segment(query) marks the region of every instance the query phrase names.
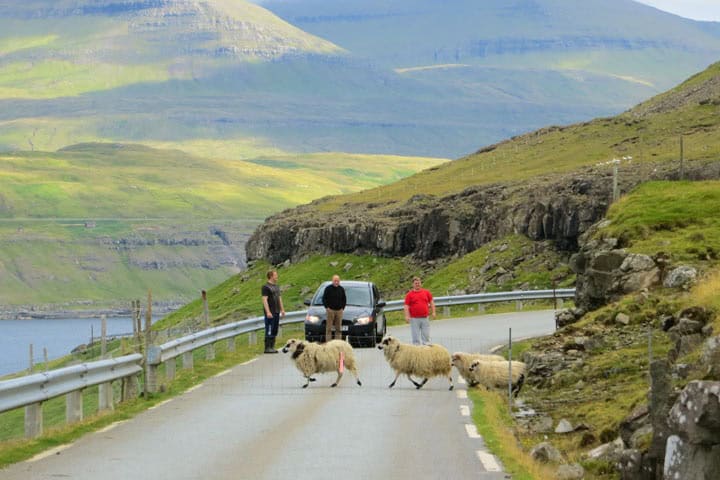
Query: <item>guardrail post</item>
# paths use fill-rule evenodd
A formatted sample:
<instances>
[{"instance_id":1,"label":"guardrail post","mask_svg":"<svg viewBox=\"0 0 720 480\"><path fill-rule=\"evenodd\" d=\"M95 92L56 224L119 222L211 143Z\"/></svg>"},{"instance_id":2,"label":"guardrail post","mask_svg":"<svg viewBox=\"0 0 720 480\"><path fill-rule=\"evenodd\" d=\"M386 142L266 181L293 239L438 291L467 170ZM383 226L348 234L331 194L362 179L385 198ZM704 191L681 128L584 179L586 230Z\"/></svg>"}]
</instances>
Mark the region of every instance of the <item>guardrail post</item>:
<instances>
[{"instance_id":1,"label":"guardrail post","mask_svg":"<svg viewBox=\"0 0 720 480\"><path fill-rule=\"evenodd\" d=\"M126 401L137 397L138 391L138 386L139 380L137 375L131 375L133 376L126 377L122 379L122 390L121 397L122 401Z\"/></svg>"},{"instance_id":2,"label":"guardrail post","mask_svg":"<svg viewBox=\"0 0 720 480\"><path fill-rule=\"evenodd\" d=\"M257 332L255 331L253 331L249 333L248 338L248 344L251 346L253 346L257 344Z\"/></svg>"},{"instance_id":3,"label":"guardrail post","mask_svg":"<svg viewBox=\"0 0 720 480\"><path fill-rule=\"evenodd\" d=\"M160 348L156 346L148 346L145 362L145 393L154 393L158 391L157 376L157 371L160 364Z\"/></svg>"},{"instance_id":4,"label":"guardrail post","mask_svg":"<svg viewBox=\"0 0 720 480\"><path fill-rule=\"evenodd\" d=\"M68 424L82 421L83 417L83 403L82 390L77 390L66 394L66 420Z\"/></svg>"},{"instance_id":5,"label":"guardrail post","mask_svg":"<svg viewBox=\"0 0 720 480\"><path fill-rule=\"evenodd\" d=\"M171 359L165 363L166 373L166 379L170 381L174 380L175 379L176 371L176 359L174 358L172 359Z\"/></svg>"},{"instance_id":6,"label":"guardrail post","mask_svg":"<svg viewBox=\"0 0 720 480\"><path fill-rule=\"evenodd\" d=\"M183 353L182 361L182 365L183 369L192 370L194 365L193 358L193 352L191 351Z\"/></svg>"},{"instance_id":7,"label":"guardrail post","mask_svg":"<svg viewBox=\"0 0 720 480\"><path fill-rule=\"evenodd\" d=\"M235 337L230 337L227 341L227 351L230 352L234 352L235 350Z\"/></svg>"},{"instance_id":8,"label":"guardrail post","mask_svg":"<svg viewBox=\"0 0 720 480\"><path fill-rule=\"evenodd\" d=\"M523 302L520 300L516 300L516 310L518 311L522 311L523 309Z\"/></svg>"},{"instance_id":9,"label":"guardrail post","mask_svg":"<svg viewBox=\"0 0 720 480\"><path fill-rule=\"evenodd\" d=\"M485 305L483 304L478 304L478 314L484 314L485 312Z\"/></svg>"},{"instance_id":10,"label":"guardrail post","mask_svg":"<svg viewBox=\"0 0 720 480\"><path fill-rule=\"evenodd\" d=\"M99 384L99 395L98 410L101 411L110 410L114 410L114 402L112 384L111 382Z\"/></svg>"},{"instance_id":11,"label":"guardrail post","mask_svg":"<svg viewBox=\"0 0 720 480\"><path fill-rule=\"evenodd\" d=\"M209 310L208 303L207 292L204 290L202 290L201 295L202 295L204 323L206 328L210 328ZM215 359L215 344L210 344L206 346L206 360L211 361Z\"/></svg>"},{"instance_id":12,"label":"guardrail post","mask_svg":"<svg viewBox=\"0 0 720 480\"><path fill-rule=\"evenodd\" d=\"M39 436L43 433L43 424L42 403L34 403L36 404L29 405L25 407L25 418L24 422L25 436L27 438L35 438Z\"/></svg>"}]
</instances>

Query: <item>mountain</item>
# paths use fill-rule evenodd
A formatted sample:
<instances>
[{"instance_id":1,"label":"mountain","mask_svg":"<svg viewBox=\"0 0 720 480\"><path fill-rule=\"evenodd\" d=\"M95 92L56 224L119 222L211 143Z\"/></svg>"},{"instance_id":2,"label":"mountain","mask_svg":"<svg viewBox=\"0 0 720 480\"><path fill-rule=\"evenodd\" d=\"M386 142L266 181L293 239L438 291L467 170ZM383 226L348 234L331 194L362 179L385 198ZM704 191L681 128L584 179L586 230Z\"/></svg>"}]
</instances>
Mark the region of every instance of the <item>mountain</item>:
<instances>
[{"instance_id":1,"label":"mountain","mask_svg":"<svg viewBox=\"0 0 720 480\"><path fill-rule=\"evenodd\" d=\"M357 194L329 197L274 215L256 230L247 245L248 259L266 259L273 263L304 258L311 253L368 252L391 256L411 255L427 260L468 253L491 241L513 233L521 233L534 240L554 240L560 249L576 249L578 237L605 214L612 198L612 159L623 159L619 167L619 188L623 193L650 179L677 179L680 175L680 141L684 147L684 167L686 178L713 179L720 177L720 62L677 86L619 115L562 127L552 126L498 143L458 160L429 169L395 183Z\"/></svg>"},{"instance_id":2,"label":"mountain","mask_svg":"<svg viewBox=\"0 0 720 480\"><path fill-rule=\"evenodd\" d=\"M559 0L382 2L300 0L265 2L260 6L240 1L66 1L0 2L0 149L49 151L82 142L130 142L156 146L158 142L255 142L293 152L340 151L456 157L487 144L549 124L562 124L616 113L663 90L720 57L720 34L714 24L684 20L626 0L578 2Z\"/></svg>"}]
</instances>

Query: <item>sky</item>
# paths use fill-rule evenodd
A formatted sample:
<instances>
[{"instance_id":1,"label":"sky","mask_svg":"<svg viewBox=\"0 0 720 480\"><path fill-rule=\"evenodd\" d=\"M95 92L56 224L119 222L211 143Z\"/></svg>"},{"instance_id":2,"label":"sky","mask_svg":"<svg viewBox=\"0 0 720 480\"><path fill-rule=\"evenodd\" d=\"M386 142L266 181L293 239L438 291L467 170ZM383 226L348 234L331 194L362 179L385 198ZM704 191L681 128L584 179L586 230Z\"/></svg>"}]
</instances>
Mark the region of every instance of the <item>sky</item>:
<instances>
[{"instance_id":1,"label":"sky","mask_svg":"<svg viewBox=\"0 0 720 480\"><path fill-rule=\"evenodd\" d=\"M698 20L720 21L720 1L716 0L635 0L640 2L681 16Z\"/></svg>"}]
</instances>

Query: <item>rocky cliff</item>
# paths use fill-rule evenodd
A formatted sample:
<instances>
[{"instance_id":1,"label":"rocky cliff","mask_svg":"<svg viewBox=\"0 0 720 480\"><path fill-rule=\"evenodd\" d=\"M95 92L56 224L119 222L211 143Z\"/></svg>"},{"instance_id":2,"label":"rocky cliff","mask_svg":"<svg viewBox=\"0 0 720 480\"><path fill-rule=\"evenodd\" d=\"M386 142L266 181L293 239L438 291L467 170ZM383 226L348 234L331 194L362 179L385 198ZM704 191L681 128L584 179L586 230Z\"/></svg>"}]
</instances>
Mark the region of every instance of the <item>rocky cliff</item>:
<instances>
[{"instance_id":1,"label":"rocky cliff","mask_svg":"<svg viewBox=\"0 0 720 480\"><path fill-rule=\"evenodd\" d=\"M534 240L553 240L560 250L577 250L579 236L605 215L612 196L612 171L606 166L594 166L570 174L550 175L527 182L498 184L468 188L460 193L439 197L419 194L404 203L368 203L361 205L347 205L338 212L323 212L320 201L285 211L270 218L254 232L246 247L248 260L264 258L275 264L288 260L295 261L313 253L362 252L388 256L412 256L424 260L468 253L488 242L513 233L520 233ZM679 178L676 165L665 163L628 164L623 164L619 178L620 192L627 192L643 181ZM686 172L686 179L720 179L720 162L696 162Z\"/></svg>"}]
</instances>

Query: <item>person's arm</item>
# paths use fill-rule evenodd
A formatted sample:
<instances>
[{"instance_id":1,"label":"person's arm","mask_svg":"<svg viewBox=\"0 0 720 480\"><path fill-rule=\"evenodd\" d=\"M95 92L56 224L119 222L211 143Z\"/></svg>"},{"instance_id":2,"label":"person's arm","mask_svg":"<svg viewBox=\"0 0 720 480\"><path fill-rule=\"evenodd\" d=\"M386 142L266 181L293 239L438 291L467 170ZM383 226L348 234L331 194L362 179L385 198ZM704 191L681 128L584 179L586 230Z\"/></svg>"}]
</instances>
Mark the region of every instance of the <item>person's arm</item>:
<instances>
[{"instance_id":1,"label":"person's arm","mask_svg":"<svg viewBox=\"0 0 720 480\"><path fill-rule=\"evenodd\" d=\"M433 299L431 297L430 304L432 310L432 314L433 318L436 318L436 307Z\"/></svg>"},{"instance_id":2,"label":"person's arm","mask_svg":"<svg viewBox=\"0 0 720 480\"><path fill-rule=\"evenodd\" d=\"M264 295L263 294L262 299L263 305L265 313L267 317L272 317L272 313L270 310L268 300L268 296Z\"/></svg>"},{"instance_id":3,"label":"person's arm","mask_svg":"<svg viewBox=\"0 0 720 480\"><path fill-rule=\"evenodd\" d=\"M279 305L280 307L280 316L283 317L284 317L286 312L285 312L281 295L279 295L278 298Z\"/></svg>"},{"instance_id":4,"label":"person's arm","mask_svg":"<svg viewBox=\"0 0 720 480\"><path fill-rule=\"evenodd\" d=\"M323 306L327 309L328 308L327 305L328 287L327 286L323 292L322 301Z\"/></svg>"},{"instance_id":5,"label":"person's arm","mask_svg":"<svg viewBox=\"0 0 720 480\"><path fill-rule=\"evenodd\" d=\"M410 319L409 307L408 305L404 305L404 314L406 322L407 323L409 323Z\"/></svg>"},{"instance_id":6,"label":"person's arm","mask_svg":"<svg viewBox=\"0 0 720 480\"><path fill-rule=\"evenodd\" d=\"M346 306L347 301L346 299L346 295L345 291L343 287L340 287L341 297L341 310L344 310Z\"/></svg>"}]
</instances>

